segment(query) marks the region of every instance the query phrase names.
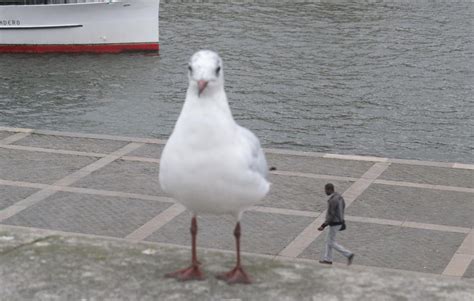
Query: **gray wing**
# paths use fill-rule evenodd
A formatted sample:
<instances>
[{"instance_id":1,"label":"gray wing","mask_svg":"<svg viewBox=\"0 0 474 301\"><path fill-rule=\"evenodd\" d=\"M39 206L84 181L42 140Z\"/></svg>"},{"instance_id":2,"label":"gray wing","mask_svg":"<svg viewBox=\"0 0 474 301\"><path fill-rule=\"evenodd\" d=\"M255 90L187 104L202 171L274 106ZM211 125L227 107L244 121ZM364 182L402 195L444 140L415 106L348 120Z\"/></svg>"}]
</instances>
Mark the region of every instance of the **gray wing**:
<instances>
[{"instance_id":1,"label":"gray wing","mask_svg":"<svg viewBox=\"0 0 474 301\"><path fill-rule=\"evenodd\" d=\"M244 144L248 149L247 158L250 169L261 174L266 179L268 175L268 168L266 159L262 148L261 147L259 140L251 131L243 127L239 126L239 130Z\"/></svg>"}]
</instances>

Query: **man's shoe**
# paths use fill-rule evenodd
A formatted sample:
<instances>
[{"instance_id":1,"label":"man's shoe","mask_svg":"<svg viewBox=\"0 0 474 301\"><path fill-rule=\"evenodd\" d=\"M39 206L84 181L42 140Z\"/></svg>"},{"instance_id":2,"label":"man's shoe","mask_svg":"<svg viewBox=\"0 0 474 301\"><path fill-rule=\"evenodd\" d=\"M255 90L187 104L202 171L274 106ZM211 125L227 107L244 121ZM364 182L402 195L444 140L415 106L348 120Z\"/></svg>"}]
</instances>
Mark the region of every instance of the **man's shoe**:
<instances>
[{"instance_id":1,"label":"man's shoe","mask_svg":"<svg viewBox=\"0 0 474 301\"><path fill-rule=\"evenodd\" d=\"M332 262L331 261L321 260L320 259L319 263L324 264L332 265Z\"/></svg>"},{"instance_id":2,"label":"man's shoe","mask_svg":"<svg viewBox=\"0 0 474 301\"><path fill-rule=\"evenodd\" d=\"M348 258L347 264L348 266L352 264L353 259L355 255L353 254L351 254Z\"/></svg>"}]
</instances>

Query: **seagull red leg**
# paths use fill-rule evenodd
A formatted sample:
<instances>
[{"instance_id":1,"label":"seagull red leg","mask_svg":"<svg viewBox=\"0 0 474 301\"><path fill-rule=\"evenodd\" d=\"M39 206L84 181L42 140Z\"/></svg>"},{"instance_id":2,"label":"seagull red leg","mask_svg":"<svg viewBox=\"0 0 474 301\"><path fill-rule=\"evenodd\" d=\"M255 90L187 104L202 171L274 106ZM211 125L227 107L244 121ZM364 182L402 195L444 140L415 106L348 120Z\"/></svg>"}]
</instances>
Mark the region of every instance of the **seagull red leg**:
<instances>
[{"instance_id":1,"label":"seagull red leg","mask_svg":"<svg viewBox=\"0 0 474 301\"><path fill-rule=\"evenodd\" d=\"M229 284L240 283L244 284L248 284L252 283L250 278L244 270L241 265L240 254L240 239L241 233L240 224L238 221L234 230L234 235L236 240L236 244L237 262L235 267L229 272L218 275L217 274L217 278L225 281Z\"/></svg>"},{"instance_id":2,"label":"seagull red leg","mask_svg":"<svg viewBox=\"0 0 474 301\"><path fill-rule=\"evenodd\" d=\"M181 281L194 280L202 280L205 278L199 267L200 262L197 260L196 247L197 225L197 221L196 216L193 216L191 223L191 229L190 227L192 238L192 263L190 267L170 273L166 274L165 277L170 278L174 278Z\"/></svg>"}]
</instances>

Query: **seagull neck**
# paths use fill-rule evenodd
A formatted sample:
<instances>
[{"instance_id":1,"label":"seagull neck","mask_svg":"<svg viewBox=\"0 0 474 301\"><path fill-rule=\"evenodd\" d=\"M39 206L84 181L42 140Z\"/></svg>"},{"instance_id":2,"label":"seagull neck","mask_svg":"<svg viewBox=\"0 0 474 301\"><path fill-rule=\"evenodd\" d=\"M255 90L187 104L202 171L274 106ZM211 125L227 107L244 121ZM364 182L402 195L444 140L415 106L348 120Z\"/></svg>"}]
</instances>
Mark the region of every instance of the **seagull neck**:
<instances>
[{"instance_id":1,"label":"seagull neck","mask_svg":"<svg viewBox=\"0 0 474 301\"><path fill-rule=\"evenodd\" d=\"M193 107L196 109L203 109L208 112L212 112L213 111L221 113L219 114L224 114L233 119L225 91L222 89L214 90L212 94L207 93L203 93L201 96L197 96L192 89L188 89L187 96L187 100L184 105L188 107Z\"/></svg>"}]
</instances>

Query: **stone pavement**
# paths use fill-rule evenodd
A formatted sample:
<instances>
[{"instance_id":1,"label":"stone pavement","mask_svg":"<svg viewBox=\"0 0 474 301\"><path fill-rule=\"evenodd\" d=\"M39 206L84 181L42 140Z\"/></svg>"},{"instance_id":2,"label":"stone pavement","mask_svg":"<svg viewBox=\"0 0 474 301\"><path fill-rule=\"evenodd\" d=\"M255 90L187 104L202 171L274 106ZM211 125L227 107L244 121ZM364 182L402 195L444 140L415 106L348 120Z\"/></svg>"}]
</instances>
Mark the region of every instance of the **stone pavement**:
<instances>
[{"instance_id":1,"label":"stone pavement","mask_svg":"<svg viewBox=\"0 0 474 301\"><path fill-rule=\"evenodd\" d=\"M277 260L256 255L244 256L243 260L254 281L252 285L229 285L215 279L214 275L230 269L235 263L234 255L217 251L200 250L199 254L206 280L202 281L180 282L163 277L166 272L189 264L189 249L143 242L131 243L124 240L58 233L50 230L34 230L3 225L0 231L0 299L9 301L24 300L174 300L256 300L260 301L273 300L311 301L320 300L442 300L471 301L474 294L474 284L472 280L409 272L372 268L333 266L329 267L306 261Z\"/></svg>"},{"instance_id":2,"label":"stone pavement","mask_svg":"<svg viewBox=\"0 0 474 301\"><path fill-rule=\"evenodd\" d=\"M316 229L324 219L326 204L323 185L331 181L346 199L348 228L337 237L339 241L357 254L354 263L356 269L363 270L369 267L383 268L387 271L404 270L462 278L474 278L474 165L315 153L273 149L266 149L269 165L278 168L269 176L273 185L268 198L244 214L242 225L242 249L248 255L306 262L317 262L323 249L324 235ZM145 242L160 246L185 247L189 245L190 214L162 192L158 182L158 169L163 140L0 127L0 227L15 226L15 228L55 230L65 235L76 233L131 242ZM219 250L224 253L233 252L234 246L232 217L199 217L198 247L202 251ZM344 263L345 259L337 254L334 261Z\"/></svg>"}]
</instances>

